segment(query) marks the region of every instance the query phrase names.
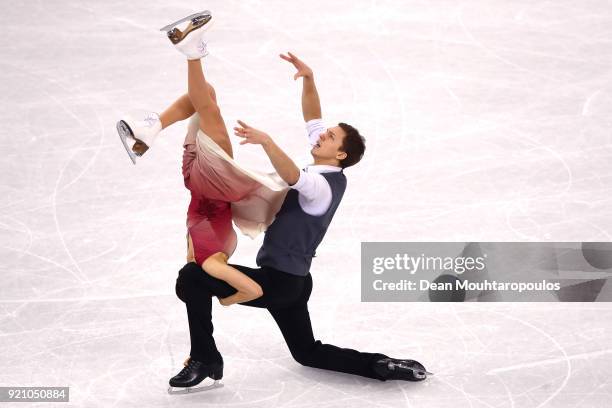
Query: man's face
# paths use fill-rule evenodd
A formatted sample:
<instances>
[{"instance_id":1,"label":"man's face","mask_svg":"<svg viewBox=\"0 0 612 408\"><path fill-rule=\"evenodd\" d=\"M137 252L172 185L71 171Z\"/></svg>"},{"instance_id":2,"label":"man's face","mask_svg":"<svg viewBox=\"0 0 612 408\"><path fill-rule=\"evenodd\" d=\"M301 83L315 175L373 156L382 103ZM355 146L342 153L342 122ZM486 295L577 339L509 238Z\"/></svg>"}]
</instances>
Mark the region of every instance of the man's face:
<instances>
[{"instance_id":1,"label":"man's face","mask_svg":"<svg viewBox=\"0 0 612 408\"><path fill-rule=\"evenodd\" d=\"M317 143L311 148L311 153L314 158L323 159L335 159L339 161L345 158L346 154L341 150L346 132L339 126L334 127L328 128L326 132L320 134Z\"/></svg>"}]
</instances>

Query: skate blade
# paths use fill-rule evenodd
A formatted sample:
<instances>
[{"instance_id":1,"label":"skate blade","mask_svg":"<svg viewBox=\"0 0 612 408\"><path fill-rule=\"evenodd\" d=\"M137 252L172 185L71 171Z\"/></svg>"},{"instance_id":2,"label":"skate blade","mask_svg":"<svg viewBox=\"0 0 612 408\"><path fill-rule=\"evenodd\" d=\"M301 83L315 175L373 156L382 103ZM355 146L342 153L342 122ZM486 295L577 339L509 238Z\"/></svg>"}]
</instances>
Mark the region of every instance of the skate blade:
<instances>
[{"instance_id":1,"label":"skate blade","mask_svg":"<svg viewBox=\"0 0 612 408\"><path fill-rule=\"evenodd\" d=\"M193 14L178 20L161 28L160 31L164 31L166 32L173 28L179 24L197 17L207 15L211 15L211 12L208 10L204 10L204 11L196 13Z\"/></svg>"},{"instance_id":2,"label":"skate blade","mask_svg":"<svg viewBox=\"0 0 612 408\"><path fill-rule=\"evenodd\" d=\"M189 394L212 390L217 388L221 388L225 385L218 380L215 380L214 383L206 386L194 387L174 387L170 386L168 389L168 394L173 395L185 394Z\"/></svg>"},{"instance_id":3,"label":"skate blade","mask_svg":"<svg viewBox=\"0 0 612 408\"><path fill-rule=\"evenodd\" d=\"M434 374L425 370L421 370L413 368L407 368L413 372L413 376L418 379L422 380L425 379L430 376L434 375Z\"/></svg>"},{"instance_id":4,"label":"skate blade","mask_svg":"<svg viewBox=\"0 0 612 408\"><path fill-rule=\"evenodd\" d=\"M136 164L136 157L137 157L136 153L132 151L131 147L128 145L127 140L128 137L134 139L132 132L127 123L122 120L119 120L116 125L117 131L123 145L131 160L134 165Z\"/></svg>"}]
</instances>

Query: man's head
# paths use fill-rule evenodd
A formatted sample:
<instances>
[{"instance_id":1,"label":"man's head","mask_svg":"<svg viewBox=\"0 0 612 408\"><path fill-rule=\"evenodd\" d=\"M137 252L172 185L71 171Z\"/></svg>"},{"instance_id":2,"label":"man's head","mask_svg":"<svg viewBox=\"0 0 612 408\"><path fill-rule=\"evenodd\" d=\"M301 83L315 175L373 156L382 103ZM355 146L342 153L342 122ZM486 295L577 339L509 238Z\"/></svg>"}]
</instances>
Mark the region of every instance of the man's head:
<instances>
[{"instance_id":1,"label":"man's head","mask_svg":"<svg viewBox=\"0 0 612 408\"><path fill-rule=\"evenodd\" d=\"M328 128L326 132L320 135L316 145L312 147L311 154L315 160L315 164L325 164L337 166L344 168L350 167L360 161L365 151L365 138L359 134L358 130L351 126L345 123L339 123L338 126Z\"/></svg>"}]
</instances>

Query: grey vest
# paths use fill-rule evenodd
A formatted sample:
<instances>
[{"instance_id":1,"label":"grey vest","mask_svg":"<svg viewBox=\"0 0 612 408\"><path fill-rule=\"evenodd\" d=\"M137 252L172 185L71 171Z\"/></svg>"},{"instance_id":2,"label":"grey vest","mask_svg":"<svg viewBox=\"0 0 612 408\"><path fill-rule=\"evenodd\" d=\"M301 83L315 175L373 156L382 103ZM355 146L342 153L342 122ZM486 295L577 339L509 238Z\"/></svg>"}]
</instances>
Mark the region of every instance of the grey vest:
<instances>
[{"instance_id":1,"label":"grey vest","mask_svg":"<svg viewBox=\"0 0 612 408\"><path fill-rule=\"evenodd\" d=\"M298 191L293 189L289 191L274 221L269 227L265 234L264 242L258 253L256 260L258 266L267 266L281 271L300 276L308 275L312 259L315 255L316 249L324 236L336 210L341 202L347 183L345 175L341 172L334 172L320 173L330 185L332 193L332 199L330 207L323 215L317 216L310 215L303 211L298 200Z\"/></svg>"}]
</instances>

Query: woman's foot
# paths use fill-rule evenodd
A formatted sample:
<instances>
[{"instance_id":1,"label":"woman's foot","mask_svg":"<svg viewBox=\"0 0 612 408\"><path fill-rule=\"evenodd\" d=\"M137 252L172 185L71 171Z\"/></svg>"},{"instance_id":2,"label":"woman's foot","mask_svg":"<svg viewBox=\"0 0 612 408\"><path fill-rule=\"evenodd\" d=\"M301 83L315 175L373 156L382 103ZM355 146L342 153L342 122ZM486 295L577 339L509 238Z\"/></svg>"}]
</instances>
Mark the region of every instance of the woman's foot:
<instances>
[{"instance_id":1,"label":"woman's foot","mask_svg":"<svg viewBox=\"0 0 612 408\"><path fill-rule=\"evenodd\" d=\"M200 13L191 18L187 26L182 30L176 27L177 22L167 27L173 27L167 31L167 36L177 49L185 55L189 59L200 59L208 55L207 44L207 40L205 36L206 31L213 25L213 16L208 12L208 14Z\"/></svg>"},{"instance_id":2,"label":"woman's foot","mask_svg":"<svg viewBox=\"0 0 612 408\"><path fill-rule=\"evenodd\" d=\"M188 24L183 31L175 27L168 31L167 30L167 35L171 42L176 45L185 39L187 35L196 30L203 27L209 23L210 23L212 19L212 15L208 14L209 15L199 15L191 19L191 20ZM205 30L208 28L207 26Z\"/></svg>"},{"instance_id":3,"label":"woman's foot","mask_svg":"<svg viewBox=\"0 0 612 408\"><path fill-rule=\"evenodd\" d=\"M153 112L148 112L141 118L137 119L130 115L125 115L122 119L117 122L117 130L122 141L131 159L135 164L135 158L143 155L153 144L162 128L162 125L158 114ZM129 145L133 142L133 145Z\"/></svg>"}]
</instances>

